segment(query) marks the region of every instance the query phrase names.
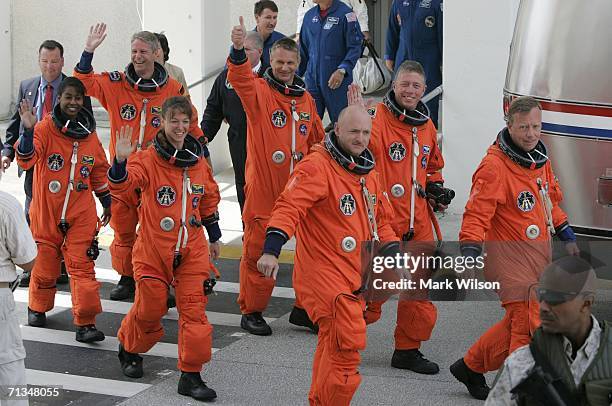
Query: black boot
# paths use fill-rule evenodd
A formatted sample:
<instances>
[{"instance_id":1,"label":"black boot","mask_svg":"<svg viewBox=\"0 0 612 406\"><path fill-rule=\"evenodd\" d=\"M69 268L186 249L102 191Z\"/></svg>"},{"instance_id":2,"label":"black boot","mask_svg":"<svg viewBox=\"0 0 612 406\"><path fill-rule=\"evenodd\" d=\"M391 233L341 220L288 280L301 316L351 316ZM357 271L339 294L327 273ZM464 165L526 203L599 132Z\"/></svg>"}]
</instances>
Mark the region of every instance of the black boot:
<instances>
[{"instance_id":1,"label":"black boot","mask_svg":"<svg viewBox=\"0 0 612 406\"><path fill-rule=\"evenodd\" d=\"M68 276L64 260L62 259L60 266L60 276L57 278L56 283L59 284L67 284L69 281L69 276Z\"/></svg>"},{"instance_id":2,"label":"black boot","mask_svg":"<svg viewBox=\"0 0 612 406\"><path fill-rule=\"evenodd\" d=\"M264 319L261 312L256 312L248 314L243 314L241 321L241 328L246 330L252 334L264 336L271 335L272 331L270 327Z\"/></svg>"},{"instance_id":3,"label":"black boot","mask_svg":"<svg viewBox=\"0 0 612 406\"><path fill-rule=\"evenodd\" d=\"M43 312L38 312L31 310L28 306L28 324L29 326L38 327L44 327L46 324L46 314Z\"/></svg>"},{"instance_id":4,"label":"black boot","mask_svg":"<svg viewBox=\"0 0 612 406\"><path fill-rule=\"evenodd\" d=\"M104 333L100 331L93 325L76 326L76 341L86 343L90 343L94 342L103 341L105 337Z\"/></svg>"},{"instance_id":5,"label":"black boot","mask_svg":"<svg viewBox=\"0 0 612 406\"><path fill-rule=\"evenodd\" d=\"M466 386L471 396L479 400L486 400L490 390L489 386L486 384L486 380L483 374L478 373L470 369L465 363L463 358L461 358L452 365L450 367L450 371L454 377Z\"/></svg>"},{"instance_id":6,"label":"black boot","mask_svg":"<svg viewBox=\"0 0 612 406\"><path fill-rule=\"evenodd\" d=\"M294 306L290 315L289 320L290 323L299 326L306 327L316 334L318 334L319 327L311 321L306 311L303 309Z\"/></svg>"},{"instance_id":7,"label":"black boot","mask_svg":"<svg viewBox=\"0 0 612 406\"><path fill-rule=\"evenodd\" d=\"M110 300L124 300L133 297L135 292L135 280L131 277L125 276L121 276L120 280L115 287L111 290L110 295Z\"/></svg>"},{"instance_id":8,"label":"black boot","mask_svg":"<svg viewBox=\"0 0 612 406\"><path fill-rule=\"evenodd\" d=\"M391 363L392 367L402 369L407 369L420 374L426 374L431 375L439 373L439 366L435 363L426 359L420 351L416 349L406 350L398 350L396 349L393 354Z\"/></svg>"},{"instance_id":9,"label":"black boot","mask_svg":"<svg viewBox=\"0 0 612 406\"><path fill-rule=\"evenodd\" d=\"M182 372L178 385L178 393L182 395L189 396L197 400L205 401L214 399L217 397L216 392L212 389L207 387L205 382L203 382L199 372Z\"/></svg>"},{"instance_id":10,"label":"black boot","mask_svg":"<svg viewBox=\"0 0 612 406\"><path fill-rule=\"evenodd\" d=\"M124 348L120 342L118 357L120 361L122 371L125 376L132 378L141 378L143 375L143 358L137 354L128 352Z\"/></svg>"},{"instance_id":11,"label":"black boot","mask_svg":"<svg viewBox=\"0 0 612 406\"><path fill-rule=\"evenodd\" d=\"M19 283L19 287L29 287L30 280L31 276L31 271L24 271L22 275Z\"/></svg>"}]
</instances>

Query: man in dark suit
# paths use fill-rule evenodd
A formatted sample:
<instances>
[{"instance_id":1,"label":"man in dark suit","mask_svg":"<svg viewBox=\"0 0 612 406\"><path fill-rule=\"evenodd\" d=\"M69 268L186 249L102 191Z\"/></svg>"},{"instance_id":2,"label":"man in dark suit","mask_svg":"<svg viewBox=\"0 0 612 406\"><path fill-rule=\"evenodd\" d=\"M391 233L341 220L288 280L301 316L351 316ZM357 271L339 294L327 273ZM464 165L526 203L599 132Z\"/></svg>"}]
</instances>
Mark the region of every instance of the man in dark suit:
<instances>
[{"instance_id":1,"label":"man in dark suit","mask_svg":"<svg viewBox=\"0 0 612 406\"><path fill-rule=\"evenodd\" d=\"M67 76L61 72L64 65L63 47L59 42L52 40L46 40L40 45L38 59L41 75L24 80L20 84L16 106L24 99L34 108L34 113L39 121L52 111L58 100L58 91L60 83ZM6 139L2 146L1 159L2 171L6 170L11 164L15 157L14 145L23 133L24 129L17 109L10 122L6 132ZM25 208L25 214L29 224L29 208L32 198L32 191L33 169L26 171L24 190L26 195ZM67 283L68 278L62 261L62 274L58 279L58 283ZM19 286L29 286L29 274L24 275ZM92 109L90 98L86 96L83 108ZM19 169L19 177L23 171Z\"/></svg>"}]
</instances>

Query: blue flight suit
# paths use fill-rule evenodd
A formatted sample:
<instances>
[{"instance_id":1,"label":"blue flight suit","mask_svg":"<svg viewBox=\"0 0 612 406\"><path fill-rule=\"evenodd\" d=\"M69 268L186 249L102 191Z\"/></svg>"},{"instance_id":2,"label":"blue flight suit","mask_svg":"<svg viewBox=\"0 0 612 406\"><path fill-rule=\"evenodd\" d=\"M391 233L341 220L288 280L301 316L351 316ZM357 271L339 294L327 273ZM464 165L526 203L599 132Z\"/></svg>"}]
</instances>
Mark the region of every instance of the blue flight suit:
<instances>
[{"instance_id":1,"label":"blue flight suit","mask_svg":"<svg viewBox=\"0 0 612 406\"><path fill-rule=\"evenodd\" d=\"M285 35L277 31L273 31L269 37L264 41L263 46L262 56L261 57L262 67L261 71L264 72L270 65L270 50L273 44L278 40L286 37ZM256 27L253 31L257 31Z\"/></svg>"},{"instance_id":2,"label":"blue flight suit","mask_svg":"<svg viewBox=\"0 0 612 406\"><path fill-rule=\"evenodd\" d=\"M300 48L301 60L299 74L305 77L307 89L314 98L319 116L322 118L326 107L332 123L337 121L340 111L348 105L347 92L349 84L353 82L353 69L362 52L363 37L355 14L350 7L339 0L334 0L323 19L320 14L320 7L317 5L306 12L300 34ZM328 82L333 72L340 68L344 68L347 72L340 86L336 90L329 89Z\"/></svg>"},{"instance_id":3,"label":"blue flight suit","mask_svg":"<svg viewBox=\"0 0 612 406\"><path fill-rule=\"evenodd\" d=\"M442 0L394 0L390 11L386 42L386 50L384 60L394 60L394 69L395 71L404 60L413 60L419 62L425 70L427 88L426 93L432 91L442 83L441 67L442 63L442 43L443 33ZM439 96L427 103L433 121L438 127L438 110Z\"/></svg>"}]
</instances>

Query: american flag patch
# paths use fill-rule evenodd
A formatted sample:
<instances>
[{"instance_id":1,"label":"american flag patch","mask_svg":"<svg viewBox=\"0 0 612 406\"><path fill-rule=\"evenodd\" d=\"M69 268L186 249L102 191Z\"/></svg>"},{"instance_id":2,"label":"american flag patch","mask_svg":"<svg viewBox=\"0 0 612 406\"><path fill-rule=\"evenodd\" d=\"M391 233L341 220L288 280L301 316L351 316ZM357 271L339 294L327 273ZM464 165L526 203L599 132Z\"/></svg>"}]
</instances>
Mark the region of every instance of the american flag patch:
<instances>
[{"instance_id":1,"label":"american flag patch","mask_svg":"<svg viewBox=\"0 0 612 406\"><path fill-rule=\"evenodd\" d=\"M347 22L356 22L357 20L356 14L354 12L350 12L345 15L347 20Z\"/></svg>"}]
</instances>

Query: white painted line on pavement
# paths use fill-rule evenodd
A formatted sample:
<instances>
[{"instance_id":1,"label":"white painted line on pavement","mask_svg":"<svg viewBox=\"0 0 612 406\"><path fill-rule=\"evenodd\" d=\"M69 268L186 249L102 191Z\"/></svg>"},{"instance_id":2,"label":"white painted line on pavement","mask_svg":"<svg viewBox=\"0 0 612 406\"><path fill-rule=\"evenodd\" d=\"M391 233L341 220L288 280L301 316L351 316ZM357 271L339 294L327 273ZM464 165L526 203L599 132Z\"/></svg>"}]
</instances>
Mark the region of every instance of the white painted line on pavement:
<instances>
[{"instance_id":1,"label":"white painted line on pavement","mask_svg":"<svg viewBox=\"0 0 612 406\"><path fill-rule=\"evenodd\" d=\"M100 281L115 283L121 278L118 273L112 269L95 267L96 278ZM239 293L239 283L222 281L223 280L217 280L214 288L217 292L234 293ZM295 299L295 294L293 288L281 287L274 287L272 294L275 297Z\"/></svg>"},{"instance_id":2,"label":"white painted line on pavement","mask_svg":"<svg viewBox=\"0 0 612 406\"><path fill-rule=\"evenodd\" d=\"M205 311L210 324L234 327L240 327L241 315L239 314L221 312ZM133 304L131 302L115 301L102 299L101 301L103 312L121 314L126 315ZM55 307L72 308L71 295L67 292L57 292L55 296ZM17 289L14 293L14 301L28 304L28 290L22 289ZM178 320L179 316L176 308L171 308L163 318L173 320ZM274 322L276 318L265 317L264 319L269 323Z\"/></svg>"},{"instance_id":3,"label":"white painted line on pavement","mask_svg":"<svg viewBox=\"0 0 612 406\"><path fill-rule=\"evenodd\" d=\"M134 396L140 392L153 386L148 384L90 377L37 370L26 369L26 377L28 385L49 386L60 386L65 390L69 390L93 393L112 396L126 397L127 398Z\"/></svg>"},{"instance_id":4,"label":"white painted line on pavement","mask_svg":"<svg viewBox=\"0 0 612 406\"><path fill-rule=\"evenodd\" d=\"M103 350L117 352L119 343L117 337L107 336L104 341L89 344L76 341L74 332L68 331L26 326L21 326L22 338L25 340L78 347L99 350ZM178 348L177 344L159 342L146 353L140 355L148 355L178 359ZM216 352L218 348L213 348L212 353Z\"/></svg>"}]
</instances>

